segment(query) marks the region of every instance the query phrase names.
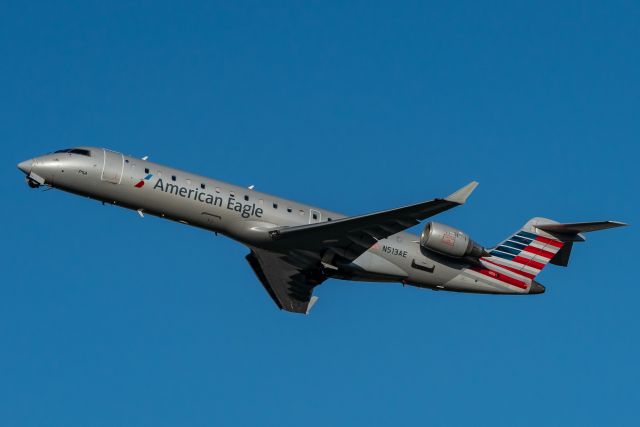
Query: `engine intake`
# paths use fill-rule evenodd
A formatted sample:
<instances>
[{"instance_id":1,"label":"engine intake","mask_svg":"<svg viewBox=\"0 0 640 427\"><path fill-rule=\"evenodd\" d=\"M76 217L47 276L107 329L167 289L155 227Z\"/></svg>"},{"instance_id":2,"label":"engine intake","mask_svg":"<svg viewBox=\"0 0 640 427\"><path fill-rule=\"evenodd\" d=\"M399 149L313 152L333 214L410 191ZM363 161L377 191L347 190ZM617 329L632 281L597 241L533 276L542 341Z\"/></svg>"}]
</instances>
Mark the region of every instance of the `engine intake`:
<instances>
[{"instance_id":1,"label":"engine intake","mask_svg":"<svg viewBox=\"0 0 640 427\"><path fill-rule=\"evenodd\" d=\"M429 222L425 227L420 238L420 244L423 248L448 256L456 258L471 257L478 258L486 254L485 249L469 238L469 236L463 232L452 227L436 222Z\"/></svg>"}]
</instances>

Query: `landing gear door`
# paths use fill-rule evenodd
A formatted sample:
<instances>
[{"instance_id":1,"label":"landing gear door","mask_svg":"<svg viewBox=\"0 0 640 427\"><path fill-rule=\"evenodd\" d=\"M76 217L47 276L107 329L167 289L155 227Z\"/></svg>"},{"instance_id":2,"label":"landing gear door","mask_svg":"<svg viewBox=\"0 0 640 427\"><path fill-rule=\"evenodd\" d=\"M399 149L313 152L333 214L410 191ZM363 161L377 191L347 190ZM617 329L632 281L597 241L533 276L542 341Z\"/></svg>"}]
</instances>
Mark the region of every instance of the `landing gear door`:
<instances>
[{"instance_id":1,"label":"landing gear door","mask_svg":"<svg viewBox=\"0 0 640 427\"><path fill-rule=\"evenodd\" d=\"M322 218L321 217L321 212L318 211L313 209L310 209L309 212L309 223L316 223L321 222Z\"/></svg>"},{"instance_id":2,"label":"landing gear door","mask_svg":"<svg viewBox=\"0 0 640 427\"><path fill-rule=\"evenodd\" d=\"M103 168L100 180L116 184L120 184L122 180L124 165L124 159L122 154L105 149L104 150L104 159Z\"/></svg>"}]
</instances>

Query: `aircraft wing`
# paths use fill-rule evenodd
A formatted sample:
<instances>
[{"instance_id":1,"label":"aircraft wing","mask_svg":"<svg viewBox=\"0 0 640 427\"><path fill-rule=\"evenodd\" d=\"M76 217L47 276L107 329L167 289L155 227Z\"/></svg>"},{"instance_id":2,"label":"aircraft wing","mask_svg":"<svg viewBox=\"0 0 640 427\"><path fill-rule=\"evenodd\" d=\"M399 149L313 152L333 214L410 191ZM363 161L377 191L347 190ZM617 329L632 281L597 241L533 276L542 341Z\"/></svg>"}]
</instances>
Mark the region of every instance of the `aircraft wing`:
<instances>
[{"instance_id":1,"label":"aircraft wing","mask_svg":"<svg viewBox=\"0 0 640 427\"><path fill-rule=\"evenodd\" d=\"M315 262L310 259L306 262L301 258L292 258L284 254L253 248L251 253L246 256L247 260L267 292L279 308L288 311L307 314L317 299L312 294L313 288L321 283L326 279Z\"/></svg>"},{"instance_id":2,"label":"aircraft wing","mask_svg":"<svg viewBox=\"0 0 640 427\"><path fill-rule=\"evenodd\" d=\"M258 248L252 247L246 258L265 289L279 308L296 313L308 313L318 297L312 296L313 288L327 279L323 271L323 257L330 251L348 260L353 260L370 248L378 240L383 239L406 229L425 219L464 203L478 183L472 182L444 199L438 199L398 208L359 216L349 217L333 221L293 227L285 227L269 231L272 240Z\"/></svg>"},{"instance_id":3,"label":"aircraft wing","mask_svg":"<svg viewBox=\"0 0 640 427\"><path fill-rule=\"evenodd\" d=\"M294 249L317 255L319 257L329 249L348 260L353 260L366 251L376 242L413 226L425 219L459 205L464 204L467 198L479 183L474 181L444 199L437 199L407 206L369 214L345 218L332 221L292 227L285 227L270 231L273 241L268 245L268 249L284 252Z\"/></svg>"}]
</instances>

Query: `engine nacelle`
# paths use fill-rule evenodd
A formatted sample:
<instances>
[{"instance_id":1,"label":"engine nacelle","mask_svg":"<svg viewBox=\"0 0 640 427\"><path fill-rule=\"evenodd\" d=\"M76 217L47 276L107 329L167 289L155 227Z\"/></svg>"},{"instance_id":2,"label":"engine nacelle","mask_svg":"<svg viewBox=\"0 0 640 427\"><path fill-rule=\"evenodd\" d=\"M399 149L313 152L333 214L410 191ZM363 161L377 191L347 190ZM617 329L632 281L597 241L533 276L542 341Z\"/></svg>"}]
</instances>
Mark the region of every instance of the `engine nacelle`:
<instances>
[{"instance_id":1,"label":"engine nacelle","mask_svg":"<svg viewBox=\"0 0 640 427\"><path fill-rule=\"evenodd\" d=\"M425 227L420 238L420 244L423 248L437 252L444 255L456 258L471 257L478 258L486 254L485 249L469 238L469 236L463 232L452 227L436 222L429 222Z\"/></svg>"}]
</instances>

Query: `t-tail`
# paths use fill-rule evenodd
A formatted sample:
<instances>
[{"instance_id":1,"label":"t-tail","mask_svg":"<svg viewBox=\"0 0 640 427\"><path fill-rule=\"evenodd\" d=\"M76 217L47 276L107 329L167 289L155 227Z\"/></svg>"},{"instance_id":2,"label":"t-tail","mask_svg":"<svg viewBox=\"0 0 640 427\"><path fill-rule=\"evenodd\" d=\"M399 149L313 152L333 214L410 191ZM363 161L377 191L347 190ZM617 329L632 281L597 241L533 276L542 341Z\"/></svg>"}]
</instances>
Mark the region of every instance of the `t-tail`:
<instances>
[{"instance_id":1,"label":"t-tail","mask_svg":"<svg viewBox=\"0 0 640 427\"><path fill-rule=\"evenodd\" d=\"M537 217L530 220L518 231L509 237L494 248L488 251L489 255L480 258L481 265L470 269L498 287L502 292L535 294L544 292L545 288L533 279L549 264L567 267L574 242L581 242L586 240L582 233L627 225L621 222L611 221L588 222L578 223L560 223L544 218Z\"/></svg>"}]
</instances>

